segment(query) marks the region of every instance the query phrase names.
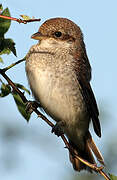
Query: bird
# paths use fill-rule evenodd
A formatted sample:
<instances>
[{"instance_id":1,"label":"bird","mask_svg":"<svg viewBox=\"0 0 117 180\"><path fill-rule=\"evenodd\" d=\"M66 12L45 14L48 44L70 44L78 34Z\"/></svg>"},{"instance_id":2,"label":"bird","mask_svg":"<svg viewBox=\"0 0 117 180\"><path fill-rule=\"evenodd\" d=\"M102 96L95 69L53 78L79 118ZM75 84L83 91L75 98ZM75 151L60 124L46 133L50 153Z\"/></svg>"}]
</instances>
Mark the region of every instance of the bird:
<instances>
[{"instance_id":1,"label":"bird","mask_svg":"<svg viewBox=\"0 0 117 180\"><path fill-rule=\"evenodd\" d=\"M42 107L46 114L55 120L56 123L52 129L52 131L58 136L65 134L74 153L69 153L69 157L74 169L79 172L82 170L86 170L92 173L92 169L78 160L74 155L74 154L79 156L90 163L94 164L96 163L94 155L100 163L104 165L104 161L103 157L101 153L97 147L89 131L89 125L92 120L94 130L97 136L101 138L101 128L99 118L99 112L96 101L95 97L90 84L91 78L91 66L87 55L86 48L84 41L83 34L79 26L72 21L66 18L60 17L47 19L40 27L37 33L33 34L31 38L38 41L38 43L32 46L27 54L26 59L26 63L25 67L28 81L33 95L36 101L41 104Z\"/></svg>"}]
</instances>

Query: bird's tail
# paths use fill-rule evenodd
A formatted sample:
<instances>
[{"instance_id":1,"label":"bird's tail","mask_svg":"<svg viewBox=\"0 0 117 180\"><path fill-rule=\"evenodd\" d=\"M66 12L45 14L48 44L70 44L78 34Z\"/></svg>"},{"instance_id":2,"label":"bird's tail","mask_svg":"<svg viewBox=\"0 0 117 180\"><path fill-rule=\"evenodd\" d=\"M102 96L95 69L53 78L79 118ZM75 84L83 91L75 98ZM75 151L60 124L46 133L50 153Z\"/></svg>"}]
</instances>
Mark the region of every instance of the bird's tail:
<instances>
[{"instance_id":1,"label":"bird's tail","mask_svg":"<svg viewBox=\"0 0 117 180\"><path fill-rule=\"evenodd\" d=\"M89 138L87 138L85 147L84 151L79 151L77 147L76 149L76 147L70 140L69 142L73 150L72 149L72 153L69 153L70 160L73 166L74 170L78 171L85 170L89 170L87 171L92 172L92 169L90 168L79 160L80 159L76 158L76 155L78 155L78 156L92 164L95 164L95 160L93 156L93 154L94 154L99 162L103 165L104 165L104 160L99 150L93 140L89 132L88 137Z\"/></svg>"}]
</instances>

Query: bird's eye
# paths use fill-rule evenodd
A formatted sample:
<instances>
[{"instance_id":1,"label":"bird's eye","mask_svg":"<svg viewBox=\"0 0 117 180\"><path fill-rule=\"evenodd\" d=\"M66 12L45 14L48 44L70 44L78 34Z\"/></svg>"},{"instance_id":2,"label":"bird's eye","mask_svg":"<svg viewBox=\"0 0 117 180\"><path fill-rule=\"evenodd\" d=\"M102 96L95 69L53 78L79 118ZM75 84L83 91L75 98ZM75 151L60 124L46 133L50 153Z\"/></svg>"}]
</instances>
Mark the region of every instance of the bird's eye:
<instances>
[{"instance_id":1,"label":"bird's eye","mask_svg":"<svg viewBox=\"0 0 117 180\"><path fill-rule=\"evenodd\" d=\"M62 33L60 31L56 31L54 34L57 38L62 36Z\"/></svg>"}]
</instances>

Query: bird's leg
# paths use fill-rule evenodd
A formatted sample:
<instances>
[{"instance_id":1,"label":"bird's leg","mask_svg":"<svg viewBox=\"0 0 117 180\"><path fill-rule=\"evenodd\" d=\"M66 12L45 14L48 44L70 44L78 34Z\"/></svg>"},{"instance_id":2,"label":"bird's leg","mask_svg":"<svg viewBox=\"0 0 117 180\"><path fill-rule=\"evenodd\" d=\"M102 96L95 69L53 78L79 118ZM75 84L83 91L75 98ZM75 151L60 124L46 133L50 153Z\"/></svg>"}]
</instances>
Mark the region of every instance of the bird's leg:
<instances>
[{"instance_id":1,"label":"bird's leg","mask_svg":"<svg viewBox=\"0 0 117 180\"><path fill-rule=\"evenodd\" d=\"M41 106L40 105L38 102L34 101L28 101L26 104L26 111L31 114L34 110L35 109L36 109Z\"/></svg>"},{"instance_id":2,"label":"bird's leg","mask_svg":"<svg viewBox=\"0 0 117 180\"><path fill-rule=\"evenodd\" d=\"M57 122L52 128L52 131L51 132L56 134L54 135L60 136L64 134L64 129L65 123L62 121Z\"/></svg>"}]
</instances>

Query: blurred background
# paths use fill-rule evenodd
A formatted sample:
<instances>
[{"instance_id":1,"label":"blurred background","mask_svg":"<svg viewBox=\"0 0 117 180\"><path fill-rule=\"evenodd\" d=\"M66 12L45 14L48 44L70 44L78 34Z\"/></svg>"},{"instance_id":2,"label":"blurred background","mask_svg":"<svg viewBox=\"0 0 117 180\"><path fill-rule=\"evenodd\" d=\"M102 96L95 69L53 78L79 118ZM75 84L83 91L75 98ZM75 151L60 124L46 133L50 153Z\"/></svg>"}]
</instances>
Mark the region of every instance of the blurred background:
<instances>
[{"instance_id":1,"label":"blurred background","mask_svg":"<svg viewBox=\"0 0 117 180\"><path fill-rule=\"evenodd\" d=\"M37 31L39 27L46 19L54 17L65 17L70 19L80 26L83 32L88 55L92 68L92 79L91 84L96 97L100 113L100 119L102 126L102 138L100 139L96 136L91 125L91 132L96 143L103 155L105 160L106 167L105 169L107 173L109 172L117 175L117 106L117 81L116 83L117 75L117 45L116 47L117 39L117 1L113 0L109 1L105 0L71 0L73 1L61 0L57 1L51 0L44 0L42 1L38 0L28 1L4 0L0 2L4 8L9 7L12 17L18 18L22 14L37 18L41 18L41 22L34 23L30 23L26 25L15 23L17 22L12 22L10 29L6 34L6 37L11 38L16 42L17 58L12 54L2 56L5 64L0 64L1 68L10 64L24 57L32 45L38 43L30 38L31 35ZM0 99L0 179L5 180L30 180L35 179L42 180L58 180L95 179L99 180L104 179L98 175L93 175L86 172L78 173L73 171L72 167L68 159L68 151L64 147L62 140L51 133L51 128L34 114L32 114L30 121L28 124L18 111L14 101L10 94L8 97ZM29 88L25 72L25 64L23 63L8 71L8 75L14 82L23 84ZM27 96L28 99L32 99L32 96Z\"/></svg>"}]
</instances>

